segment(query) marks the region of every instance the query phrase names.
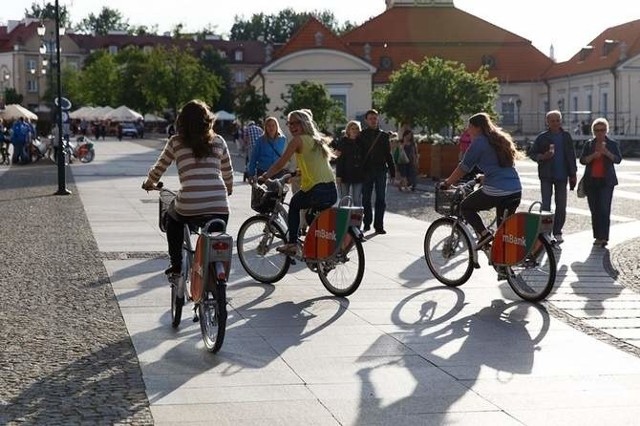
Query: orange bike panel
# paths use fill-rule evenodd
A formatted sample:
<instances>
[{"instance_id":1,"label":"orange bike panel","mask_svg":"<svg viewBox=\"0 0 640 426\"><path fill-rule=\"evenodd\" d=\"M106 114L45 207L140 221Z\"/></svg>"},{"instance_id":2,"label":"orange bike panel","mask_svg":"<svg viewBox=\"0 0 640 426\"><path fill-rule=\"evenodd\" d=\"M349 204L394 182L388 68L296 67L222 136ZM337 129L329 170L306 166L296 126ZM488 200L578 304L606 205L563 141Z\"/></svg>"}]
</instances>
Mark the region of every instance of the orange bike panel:
<instances>
[{"instance_id":1,"label":"orange bike panel","mask_svg":"<svg viewBox=\"0 0 640 426\"><path fill-rule=\"evenodd\" d=\"M190 293L194 302L199 302L202 298L206 277L207 260L205 256L206 250L206 239L201 235L199 235L197 240L195 253L191 273L191 284Z\"/></svg>"},{"instance_id":2,"label":"orange bike panel","mask_svg":"<svg viewBox=\"0 0 640 426\"><path fill-rule=\"evenodd\" d=\"M323 260L332 256L338 249L348 231L351 219L351 208L332 207L319 213L310 226L304 241L303 252L305 258L311 260Z\"/></svg>"},{"instance_id":3,"label":"orange bike panel","mask_svg":"<svg viewBox=\"0 0 640 426\"><path fill-rule=\"evenodd\" d=\"M513 265L522 261L531 250L538 237L541 230L542 218L540 214L524 212L519 212L508 217L505 221L498 229L496 233L492 244L491 257L493 264L498 265Z\"/></svg>"}]
</instances>

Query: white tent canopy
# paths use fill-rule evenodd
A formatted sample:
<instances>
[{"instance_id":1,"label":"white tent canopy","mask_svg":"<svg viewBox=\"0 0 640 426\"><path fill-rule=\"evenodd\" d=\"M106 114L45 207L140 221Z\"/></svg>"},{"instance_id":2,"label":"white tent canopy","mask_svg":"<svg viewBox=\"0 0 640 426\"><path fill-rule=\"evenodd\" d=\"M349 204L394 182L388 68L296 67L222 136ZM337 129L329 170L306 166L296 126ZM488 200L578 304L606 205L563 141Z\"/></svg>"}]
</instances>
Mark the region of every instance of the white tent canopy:
<instances>
[{"instance_id":1,"label":"white tent canopy","mask_svg":"<svg viewBox=\"0 0 640 426\"><path fill-rule=\"evenodd\" d=\"M31 120L38 120L38 116L32 112L18 104L11 104L5 106L4 110L0 110L0 118L9 121L17 120L21 117Z\"/></svg>"},{"instance_id":2,"label":"white tent canopy","mask_svg":"<svg viewBox=\"0 0 640 426\"><path fill-rule=\"evenodd\" d=\"M220 111L215 112L217 122L218 121L234 121L236 118L235 114L230 113L224 110L220 110Z\"/></svg>"},{"instance_id":3,"label":"white tent canopy","mask_svg":"<svg viewBox=\"0 0 640 426\"><path fill-rule=\"evenodd\" d=\"M168 121L159 116L149 113L148 113L144 115L144 121L148 123L158 123L164 122Z\"/></svg>"},{"instance_id":4,"label":"white tent canopy","mask_svg":"<svg viewBox=\"0 0 640 426\"><path fill-rule=\"evenodd\" d=\"M89 113L87 115L85 119L92 121L95 121L104 120L106 115L107 114L113 110L114 109L108 106L104 106L106 107L96 107Z\"/></svg>"},{"instance_id":5,"label":"white tent canopy","mask_svg":"<svg viewBox=\"0 0 640 426\"><path fill-rule=\"evenodd\" d=\"M121 122L128 121L135 121L143 119L143 115L131 109L124 105L123 105L111 111L104 116L104 119L108 120Z\"/></svg>"},{"instance_id":6,"label":"white tent canopy","mask_svg":"<svg viewBox=\"0 0 640 426\"><path fill-rule=\"evenodd\" d=\"M68 114L71 119L87 120L91 119L91 115L95 108L90 106L84 106Z\"/></svg>"}]
</instances>

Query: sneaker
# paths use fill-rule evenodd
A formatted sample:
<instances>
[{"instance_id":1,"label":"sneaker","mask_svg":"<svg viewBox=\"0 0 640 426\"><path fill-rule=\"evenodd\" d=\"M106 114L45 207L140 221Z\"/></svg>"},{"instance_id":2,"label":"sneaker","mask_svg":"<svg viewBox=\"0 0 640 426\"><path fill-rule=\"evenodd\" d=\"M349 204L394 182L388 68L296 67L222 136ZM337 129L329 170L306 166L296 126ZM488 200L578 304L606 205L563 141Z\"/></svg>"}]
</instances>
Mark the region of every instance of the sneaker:
<instances>
[{"instance_id":1,"label":"sneaker","mask_svg":"<svg viewBox=\"0 0 640 426\"><path fill-rule=\"evenodd\" d=\"M378 228L380 229L376 229L375 232L377 234L381 234L383 235L387 233L383 228Z\"/></svg>"},{"instance_id":2,"label":"sneaker","mask_svg":"<svg viewBox=\"0 0 640 426\"><path fill-rule=\"evenodd\" d=\"M295 243L288 243L290 244L285 244L276 248L276 251L280 253L284 254L288 256L295 256L297 253L297 244Z\"/></svg>"},{"instance_id":3,"label":"sneaker","mask_svg":"<svg viewBox=\"0 0 640 426\"><path fill-rule=\"evenodd\" d=\"M555 233L554 238L557 244L562 244L564 241L562 234L556 234Z\"/></svg>"},{"instance_id":4,"label":"sneaker","mask_svg":"<svg viewBox=\"0 0 640 426\"><path fill-rule=\"evenodd\" d=\"M493 234L490 232L486 232L480 236L477 242L477 247L480 248L484 246L493 240Z\"/></svg>"},{"instance_id":5,"label":"sneaker","mask_svg":"<svg viewBox=\"0 0 640 426\"><path fill-rule=\"evenodd\" d=\"M370 231L370 225L364 225L363 230L363 232L367 232Z\"/></svg>"},{"instance_id":6,"label":"sneaker","mask_svg":"<svg viewBox=\"0 0 640 426\"><path fill-rule=\"evenodd\" d=\"M164 271L165 275L179 275L181 272L181 267L179 266L172 265Z\"/></svg>"}]
</instances>

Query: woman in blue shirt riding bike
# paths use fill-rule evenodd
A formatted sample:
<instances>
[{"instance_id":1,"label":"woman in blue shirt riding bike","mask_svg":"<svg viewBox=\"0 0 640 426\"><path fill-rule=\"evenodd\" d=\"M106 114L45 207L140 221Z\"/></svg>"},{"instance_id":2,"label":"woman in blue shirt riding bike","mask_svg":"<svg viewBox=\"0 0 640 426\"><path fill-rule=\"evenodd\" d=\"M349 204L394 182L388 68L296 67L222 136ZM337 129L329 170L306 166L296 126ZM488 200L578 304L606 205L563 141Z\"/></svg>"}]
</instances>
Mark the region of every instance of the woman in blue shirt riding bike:
<instances>
[{"instance_id":1,"label":"woman in blue shirt riding bike","mask_svg":"<svg viewBox=\"0 0 640 426\"><path fill-rule=\"evenodd\" d=\"M474 229L478 237L478 247L483 246L492 239L492 235L487 229L477 211L497 208L498 220L503 217L503 208L506 201L510 201L509 206L509 214L513 214L520 202L522 188L519 176L515 168L515 163L518 153L510 135L495 125L487 113L478 113L469 118L468 130L473 141L458 166L442 184L445 188L455 183L476 166L483 172L483 185L463 200L461 204L461 211L464 218Z\"/></svg>"}]
</instances>

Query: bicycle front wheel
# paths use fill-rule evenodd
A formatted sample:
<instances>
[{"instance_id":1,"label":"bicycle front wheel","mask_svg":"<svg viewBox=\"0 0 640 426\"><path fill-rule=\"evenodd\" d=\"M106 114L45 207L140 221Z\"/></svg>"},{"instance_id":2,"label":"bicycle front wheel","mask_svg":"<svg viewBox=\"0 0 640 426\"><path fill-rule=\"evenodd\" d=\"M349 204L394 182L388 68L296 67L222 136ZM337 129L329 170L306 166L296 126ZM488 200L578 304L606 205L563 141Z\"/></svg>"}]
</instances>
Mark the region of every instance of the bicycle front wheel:
<instances>
[{"instance_id":1,"label":"bicycle front wheel","mask_svg":"<svg viewBox=\"0 0 640 426\"><path fill-rule=\"evenodd\" d=\"M436 279L446 285L454 287L464 284L470 277L473 271L472 245L467 235L455 220L447 217L436 219L428 228L424 240L424 252L427 266Z\"/></svg>"},{"instance_id":2,"label":"bicycle front wheel","mask_svg":"<svg viewBox=\"0 0 640 426\"><path fill-rule=\"evenodd\" d=\"M353 294L358 288L361 283L363 277L365 265L365 259L364 252L361 241L350 230L347 236L351 241L347 241L344 248L334 257L326 261L317 262L317 272L321 281L324 286L331 294L344 297Z\"/></svg>"},{"instance_id":3,"label":"bicycle front wheel","mask_svg":"<svg viewBox=\"0 0 640 426\"><path fill-rule=\"evenodd\" d=\"M219 351L222 346L225 335L227 318L226 297L226 282L217 282L214 291L206 291L202 300L198 306L198 314L202 337L206 349L210 352L215 353Z\"/></svg>"},{"instance_id":4,"label":"bicycle front wheel","mask_svg":"<svg viewBox=\"0 0 640 426\"><path fill-rule=\"evenodd\" d=\"M246 220L239 229L237 240L237 251L240 262L247 273L256 280L263 283L275 283L284 277L288 271L290 264L290 258L277 252L276 248L286 243L285 237L286 233L278 223L260 215L256 215Z\"/></svg>"},{"instance_id":5,"label":"bicycle front wheel","mask_svg":"<svg viewBox=\"0 0 640 426\"><path fill-rule=\"evenodd\" d=\"M557 268L557 263L551 244L540 234L536 243L532 251L523 261L516 265L506 267L507 281L512 289L518 296L527 301L536 302L542 300L549 295L555 283Z\"/></svg>"}]
</instances>

